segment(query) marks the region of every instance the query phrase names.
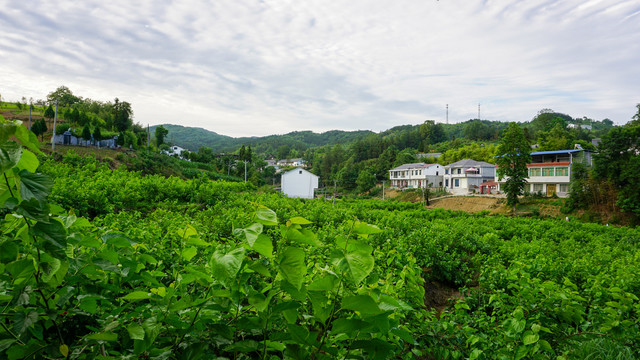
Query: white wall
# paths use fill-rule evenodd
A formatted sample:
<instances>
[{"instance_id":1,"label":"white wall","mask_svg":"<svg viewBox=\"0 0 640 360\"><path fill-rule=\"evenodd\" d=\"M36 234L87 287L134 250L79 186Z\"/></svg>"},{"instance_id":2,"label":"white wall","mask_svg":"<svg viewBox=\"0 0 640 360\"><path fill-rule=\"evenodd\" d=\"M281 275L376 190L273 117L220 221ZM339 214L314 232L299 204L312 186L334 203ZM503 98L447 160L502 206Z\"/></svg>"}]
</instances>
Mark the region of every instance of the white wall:
<instances>
[{"instance_id":1,"label":"white wall","mask_svg":"<svg viewBox=\"0 0 640 360\"><path fill-rule=\"evenodd\" d=\"M315 175L303 169L298 168L287 172L282 175L281 180L282 192L289 197L296 198L301 198L312 199L314 196L314 189L318 188L318 176Z\"/></svg>"}]
</instances>

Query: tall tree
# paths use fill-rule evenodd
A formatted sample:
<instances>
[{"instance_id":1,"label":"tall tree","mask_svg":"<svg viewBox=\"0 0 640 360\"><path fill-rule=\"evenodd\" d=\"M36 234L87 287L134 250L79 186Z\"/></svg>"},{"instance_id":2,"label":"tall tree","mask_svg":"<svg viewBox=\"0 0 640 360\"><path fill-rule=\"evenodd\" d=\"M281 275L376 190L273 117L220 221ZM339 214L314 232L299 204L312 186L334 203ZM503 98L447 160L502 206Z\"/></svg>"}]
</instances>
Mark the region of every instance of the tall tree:
<instances>
[{"instance_id":1,"label":"tall tree","mask_svg":"<svg viewBox=\"0 0 640 360\"><path fill-rule=\"evenodd\" d=\"M508 126L503 133L497 151L496 163L498 166L497 172L499 180L507 177L503 188L507 195L507 204L513 206L513 210L515 215L518 196L522 194L527 183L528 174L527 165L531 161L530 148L523 131L517 124L512 122Z\"/></svg>"},{"instance_id":2,"label":"tall tree","mask_svg":"<svg viewBox=\"0 0 640 360\"><path fill-rule=\"evenodd\" d=\"M113 108L114 117L113 124L119 132L123 132L128 129L132 126L132 120L133 112L131 106L128 102L120 102L118 98L115 98Z\"/></svg>"},{"instance_id":3,"label":"tall tree","mask_svg":"<svg viewBox=\"0 0 640 360\"><path fill-rule=\"evenodd\" d=\"M48 94L47 97L48 102L51 103L58 101L58 105L62 107L66 107L72 105L81 101L80 97L75 96L69 88L65 86L60 86L54 91Z\"/></svg>"},{"instance_id":4,"label":"tall tree","mask_svg":"<svg viewBox=\"0 0 640 360\"><path fill-rule=\"evenodd\" d=\"M158 147L164 143L164 138L168 135L169 131L169 130L160 125L161 126L156 127L154 135L155 135L156 141L156 146L158 146Z\"/></svg>"}]
</instances>

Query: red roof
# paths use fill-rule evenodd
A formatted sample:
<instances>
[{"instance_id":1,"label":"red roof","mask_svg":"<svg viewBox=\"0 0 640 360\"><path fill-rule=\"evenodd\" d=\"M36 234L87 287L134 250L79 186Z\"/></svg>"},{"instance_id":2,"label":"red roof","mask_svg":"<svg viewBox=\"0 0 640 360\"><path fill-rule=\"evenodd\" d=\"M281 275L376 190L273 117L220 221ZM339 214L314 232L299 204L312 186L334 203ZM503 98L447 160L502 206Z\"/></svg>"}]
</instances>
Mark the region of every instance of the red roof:
<instances>
[{"instance_id":1,"label":"red roof","mask_svg":"<svg viewBox=\"0 0 640 360\"><path fill-rule=\"evenodd\" d=\"M481 183L481 186L496 186L499 184L495 181L489 181Z\"/></svg>"}]
</instances>

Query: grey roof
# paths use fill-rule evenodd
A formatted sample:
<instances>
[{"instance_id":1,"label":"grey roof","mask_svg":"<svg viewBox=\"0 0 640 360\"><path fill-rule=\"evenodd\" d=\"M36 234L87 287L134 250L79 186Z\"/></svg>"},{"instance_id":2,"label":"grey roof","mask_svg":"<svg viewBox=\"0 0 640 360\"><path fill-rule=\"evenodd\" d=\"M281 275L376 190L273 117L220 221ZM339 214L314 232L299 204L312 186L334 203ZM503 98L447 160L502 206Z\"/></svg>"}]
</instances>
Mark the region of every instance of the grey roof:
<instances>
[{"instance_id":1,"label":"grey roof","mask_svg":"<svg viewBox=\"0 0 640 360\"><path fill-rule=\"evenodd\" d=\"M485 162L472 160L473 159L464 159L457 162L450 164L444 167L452 168L463 167L496 167L494 166L496 165Z\"/></svg>"},{"instance_id":2,"label":"grey roof","mask_svg":"<svg viewBox=\"0 0 640 360\"><path fill-rule=\"evenodd\" d=\"M427 164L420 162L422 163L418 163L404 164L390 170L391 171L403 170L420 168L424 168L429 167L437 164Z\"/></svg>"}]
</instances>

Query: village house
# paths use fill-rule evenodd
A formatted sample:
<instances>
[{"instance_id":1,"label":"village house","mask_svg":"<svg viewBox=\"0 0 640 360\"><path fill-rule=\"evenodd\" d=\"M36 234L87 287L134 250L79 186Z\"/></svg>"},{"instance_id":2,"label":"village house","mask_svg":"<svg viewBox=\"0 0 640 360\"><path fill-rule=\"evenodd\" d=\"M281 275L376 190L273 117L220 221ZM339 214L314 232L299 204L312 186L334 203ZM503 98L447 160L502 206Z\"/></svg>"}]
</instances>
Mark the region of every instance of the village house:
<instances>
[{"instance_id":1,"label":"village house","mask_svg":"<svg viewBox=\"0 0 640 360\"><path fill-rule=\"evenodd\" d=\"M448 165L444 167L444 181L446 189L450 192L456 195L464 195L472 193L480 192L482 183L493 181L495 178L495 165L485 162L468 159L464 159Z\"/></svg>"},{"instance_id":2,"label":"village house","mask_svg":"<svg viewBox=\"0 0 640 360\"><path fill-rule=\"evenodd\" d=\"M414 163L412 164L405 164L389 170L389 178L391 182L391 186L402 189L409 188L438 187L443 187L443 169L441 165L437 164Z\"/></svg>"},{"instance_id":3,"label":"village house","mask_svg":"<svg viewBox=\"0 0 640 360\"><path fill-rule=\"evenodd\" d=\"M306 165L305 161L301 158L296 158L292 159L285 159L279 160L276 164L280 167L285 167L289 166L298 167L306 167Z\"/></svg>"},{"instance_id":4,"label":"village house","mask_svg":"<svg viewBox=\"0 0 640 360\"><path fill-rule=\"evenodd\" d=\"M534 152L530 154L532 161L527 165L528 171L528 183L524 190L531 193L540 193L549 196L556 195L560 197L566 197L569 193L569 186L571 179L571 169L572 165L578 162L582 163L588 166L592 166L592 151L581 149L575 149L571 150L565 150ZM498 179L499 186L503 186L507 178Z\"/></svg>"},{"instance_id":5,"label":"village house","mask_svg":"<svg viewBox=\"0 0 640 360\"><path fill-rule=\"evenodd\" d=\"M306 170L301 168L297 168L286 172L281 175L281 190L287 197L296 198L310 199L314 198L314 190L318 188L318 183L319 177Z\"/></svg>"}]
</instances>

